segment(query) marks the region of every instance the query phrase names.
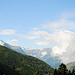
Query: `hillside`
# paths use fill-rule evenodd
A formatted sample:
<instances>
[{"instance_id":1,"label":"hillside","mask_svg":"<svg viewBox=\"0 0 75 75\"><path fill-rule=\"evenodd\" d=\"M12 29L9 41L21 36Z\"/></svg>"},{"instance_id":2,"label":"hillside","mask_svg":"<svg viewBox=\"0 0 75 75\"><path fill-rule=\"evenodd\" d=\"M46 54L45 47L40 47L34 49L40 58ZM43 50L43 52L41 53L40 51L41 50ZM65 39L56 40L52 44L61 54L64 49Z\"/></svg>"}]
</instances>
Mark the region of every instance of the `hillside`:
<instances>
[{"instance_id":1,"label":"hillside","mask_svg":"<svg viewBox=\"0 0 75 75\"><path fill-rule=\"evenodd\" d=\"M54 57L51 55L52 49L48 48L45 48L41 49L32 49L28 50L30 49L24 50L26 54L36 57L44 61L48 64L52 66L54 68L58 68L61 63L61 61L58 57Z\"/></svg>"},{"instance_id":2,"label":"hillside","mask_svg":"<svg viewBox=\"0 0 75 75\"><path fill-rule=\"evenodd\" d=\"M18 53L6 47L2 46L0 46L0 63L1 63L8 66L9 67L17 71L22 75L28 74L29 75L33 75L34 73L38 73L35 75L41 75L45 74L45 75L49 73L49 75L51 75L51 72L52 74L54 69L50 66L44 62L34 57L21 54L22 53Z\"/></svg>"},{"instance_id":3,"label":"hillside","mask_svg":"<svg viewBox=\"0 0 75 75\"><path fill-rule=\"evenodd\" d=\"M26 48L22 47L24 48L18 46L14 46L7 43L1 40L0 41L0 45L5 46L15 51L23 54L28 55L35 57L36 57L41 60L52 66L54 68L56 68L60 65L61 61L58 57L54 57L51 55L52 49L48 48L38 49L30 49Z\"/></svg>"},{"instance_id":4,"label":"hillside","mask_svg":"<svg viewBox=\"0 0 75 75\"><path fill-rule=\"evenodd\" d=\"M0 75L5 75L3 74L8 75L22 75L18 73L20 72L14 70L14 69L11 68L1 63L0 64Z\"/></svg>"},{"instance_id":5,"label":"hillside","mask_svg":"<svg viewBox=\"0 0 75 75\"><path fill-rule=\"evenodd\" d=\"M67 64L67 68L70 70L73 70L71 69L75 68L75 62L74 62Z\"/></svg>"}]
</instances>

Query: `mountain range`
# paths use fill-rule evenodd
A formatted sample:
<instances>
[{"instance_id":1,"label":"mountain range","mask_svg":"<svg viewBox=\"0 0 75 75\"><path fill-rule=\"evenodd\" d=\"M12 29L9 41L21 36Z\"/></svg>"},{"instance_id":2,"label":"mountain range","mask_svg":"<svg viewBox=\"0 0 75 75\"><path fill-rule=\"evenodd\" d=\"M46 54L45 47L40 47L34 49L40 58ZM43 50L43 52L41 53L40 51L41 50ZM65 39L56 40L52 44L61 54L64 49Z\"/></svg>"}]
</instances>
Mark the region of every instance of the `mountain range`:
<instances>
[{"instance_id":1,"label":"mountain range","mask_svg":"<svg viewBox=\"0 0 75 75\"><path fill-rule=\"evenodd\" d=\"M50 48L36 49L32 49L22 48L18 46L13 46L1 40L0 41L0 45L7 47L13 50L23 54L32 56L42 60L43 61L44 61L48 64L52 66L54 68L58 68L59 64L60 66L61 60L57 57L53 57L51 54L52 50ZM73 65L73 68L75 64L71 65L73 63L71 63L67 65L70 70L72 67Z\"/></svg>"},{"instance_id":2,"label":"mountain range","mask_svg":"<svg viewBox=\"0 0 75 75\"><path fill-rule=\"evenodd\" d=\"M27 55L22 54L12 50L11 49L4 46L1 46L0 44L0 75L51 75L52 74L54 70L51 66L44 62L34 57Z\"/></svg>"},{"instance_id":3,"label":"mountain range","mask_svg":"<svg viewBox=\"0 0 75 75\"><path fill-rule=\"evenodd\" d=\"M70 62L72 63L69 63L66 65L68 69L72 71L74 68L75 70L75 62Z\"/></svg>"},{"instance_id":4,"label":"mountain range","mask_svg":"<svg viewBox=\"0 0 75 75\"><path fill-rule=\"evenodd\" d=\"M13 46L9 44L4 42L5 41L0 40L0 45L7 47L14 50L15 51L19 52L26 55L30 55L35 57L44 61L48 64L52 66L53 68L57 68L60 64L61 63L60 59L57 58L59 57L52 57L51 55L51 51L53 51L49 48L39 49L30 49L22 48L18 46Z\"/></svg>"},{"instance_id":5,"label":"mountain range","mask_svg":"<svg viewBox=\"0 0 75 75\"><path fill-rule=\"evenodd\" d=\"M52 57L51 53L51 49L49 48L46 48L42 49L25 49L24 52L29 55L36 57L44 61L50 65L54 68L57 68L60 64L61 63L60 59L57 58L59 57Z\"/></svg>"}]
</instances>

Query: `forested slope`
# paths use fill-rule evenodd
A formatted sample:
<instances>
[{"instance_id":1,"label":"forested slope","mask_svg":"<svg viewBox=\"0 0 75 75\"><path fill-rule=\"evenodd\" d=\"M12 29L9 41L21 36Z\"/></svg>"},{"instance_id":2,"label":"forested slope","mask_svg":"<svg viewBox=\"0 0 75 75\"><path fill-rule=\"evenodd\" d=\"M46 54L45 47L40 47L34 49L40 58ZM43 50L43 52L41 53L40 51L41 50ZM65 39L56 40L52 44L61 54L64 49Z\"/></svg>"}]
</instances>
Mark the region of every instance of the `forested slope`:
<instances>
[{"instance_id":1,"label":"forested slope","mask_svg":"<svg viewBox=\"0 0 75 75\"><path fill-rule=\"evenodd\" d=\"M1 63L8 66L9 67L13 69L18 72L20 73L18 74L24 75L28 74L29 75L34 75L36 72L36 75L41 75L46 74L44 75L48 74L51 75L52 72L53 74L54 69L50 66L44 62L34 57L26 55L24 55L20 53L18 53L6 47L2 46L0 46L0 63Z\"/></svg>"}]
</instances>

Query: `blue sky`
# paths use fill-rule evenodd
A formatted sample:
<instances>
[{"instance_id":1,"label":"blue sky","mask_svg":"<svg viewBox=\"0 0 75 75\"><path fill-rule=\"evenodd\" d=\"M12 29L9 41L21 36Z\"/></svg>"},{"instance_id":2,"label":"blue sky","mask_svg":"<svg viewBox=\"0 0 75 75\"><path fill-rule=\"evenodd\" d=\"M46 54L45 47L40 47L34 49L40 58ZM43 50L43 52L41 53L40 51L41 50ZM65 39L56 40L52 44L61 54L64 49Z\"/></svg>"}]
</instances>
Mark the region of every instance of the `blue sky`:
<instances>
[{"instance_id":1,"label":"blue sky","mask_svg":"<svg viewBox=\"0 0 75 75\"><path fill-rule=\"evenodd\" d=\"M70 40L72 38L70 37L75 33L75 0L0 0L0 39L8 43L13 45L17 45L23 47L37 48L41 48L54 47L55 45L59 45L60 42L56 41L60 39L62 40L62 39L62 38L60 37L62 33L63 36L61 36L66 38L66 39L63 39L64 40L66 40L69 37ZM66 37L64 36L68 35L69 35L70 33L70 35L71 36ZM57 37L59 33L60 36L59 36L60 38ZM65 42L62 42L61 44L63 43L64 45ZM72 33L73 33L72 35L71 34ZM63 52L62 50L61 52ZM68 34L65 34L66 33Z\"/></svg>"}]
</instances>

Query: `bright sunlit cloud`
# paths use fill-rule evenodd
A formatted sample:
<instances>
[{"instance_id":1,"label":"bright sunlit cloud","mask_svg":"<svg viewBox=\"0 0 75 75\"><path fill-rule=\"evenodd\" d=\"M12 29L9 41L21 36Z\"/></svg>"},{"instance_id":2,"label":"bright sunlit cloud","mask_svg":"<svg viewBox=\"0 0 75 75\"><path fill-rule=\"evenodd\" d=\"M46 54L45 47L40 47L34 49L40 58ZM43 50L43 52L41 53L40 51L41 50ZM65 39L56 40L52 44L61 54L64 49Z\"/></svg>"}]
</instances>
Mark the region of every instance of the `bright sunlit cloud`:
<instances>
[{"instance_id":1,"label":"bright sunlit cloud","mask_svg":"<svg viewBox=\"0 0 75 75\"><path fill-rule=\"evenodd\" d=\"M45 24L41 25L41 28L40 29L38 28L35 29L33 33L32 31L32 35L35 36L39 36L40 38L39 39L37 38L39 41L36 41L35 45L36 44L41 46L42 44L44 46L53 44L52 51L52 56L55 57L57 56L61 61L62 62L66 63L65 64L75 61L74 55L75 57L74 52L75 54L75 45L74 47L75 43L75 33L71 31L74 30L75 30L75 22L73 21L68 20L68 18L65 19L61 19L57 21L51 22L49 24Z\"/></svg>"}]
</instances>

